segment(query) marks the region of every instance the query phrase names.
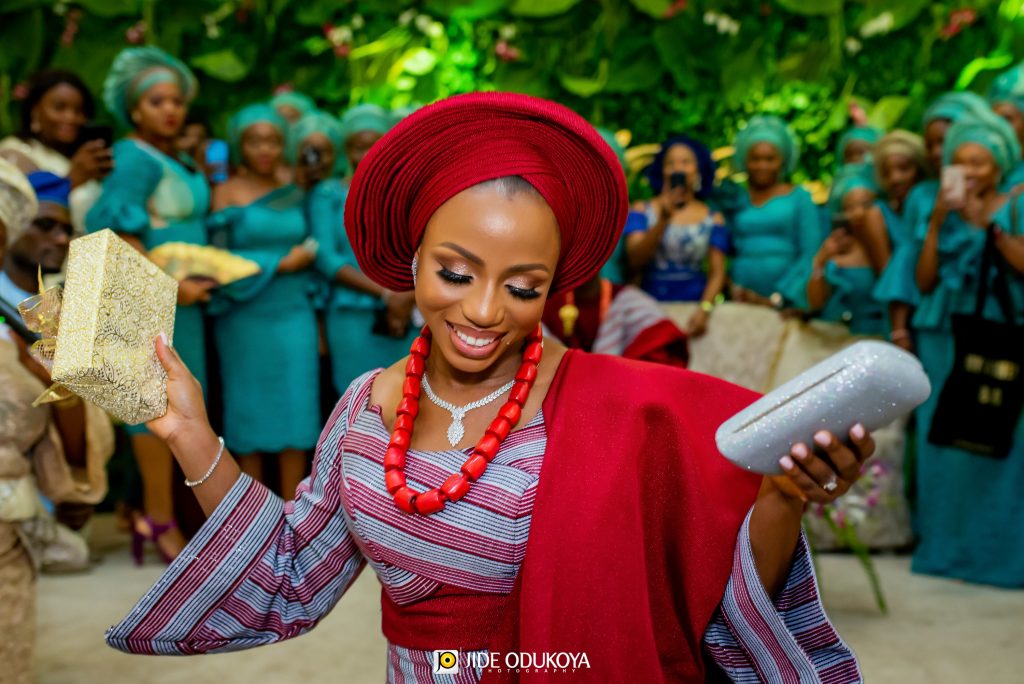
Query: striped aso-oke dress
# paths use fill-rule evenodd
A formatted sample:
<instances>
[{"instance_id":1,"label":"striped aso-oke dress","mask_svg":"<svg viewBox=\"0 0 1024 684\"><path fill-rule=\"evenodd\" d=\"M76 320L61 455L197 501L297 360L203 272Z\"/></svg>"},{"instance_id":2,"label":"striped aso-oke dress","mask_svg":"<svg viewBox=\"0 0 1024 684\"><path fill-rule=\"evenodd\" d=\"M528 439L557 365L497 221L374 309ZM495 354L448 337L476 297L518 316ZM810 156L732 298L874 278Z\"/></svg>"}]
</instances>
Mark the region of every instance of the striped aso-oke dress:
<instances>
[{"instance_id":1,"label":"striped aso-oke dress","mask_svg":"<svg viewBox=\"0 0 1024 684\"><path fill-rule=\"evenodd\" d=\"M534 497L547 440L543 412L510 434L487 471L464 499L431 516L410 516L399 511L383 487L383 456L390 436L382 422L379 408L368 405L375 370L354 381L336 408L321 436L311 476L300 485L294 501L285 502L244 473L191 542L123 621L107 630L107 642L116 649L139 654L191 654L239 650L272 643L307 632L334 607L367 563L373 568L389 598L401 607L425 600L445 587L488 595L509 595L524 556ZM806 541L801 540L785 585L774 601L765 593L757 573L749 542L749 514L738 535L732 572L720 606L704 635L706 653L734 681L847 683L862 680L854 655L833 629L822 607ZM408 649L390 642L387 655L388 683L477 682L483 674L479 669L464 669L457 675L433 674L433 652ZM406 473L414 489L425 490L459 469L467 454L462 451L408 451Z\"/></svg>"}]
</instances>

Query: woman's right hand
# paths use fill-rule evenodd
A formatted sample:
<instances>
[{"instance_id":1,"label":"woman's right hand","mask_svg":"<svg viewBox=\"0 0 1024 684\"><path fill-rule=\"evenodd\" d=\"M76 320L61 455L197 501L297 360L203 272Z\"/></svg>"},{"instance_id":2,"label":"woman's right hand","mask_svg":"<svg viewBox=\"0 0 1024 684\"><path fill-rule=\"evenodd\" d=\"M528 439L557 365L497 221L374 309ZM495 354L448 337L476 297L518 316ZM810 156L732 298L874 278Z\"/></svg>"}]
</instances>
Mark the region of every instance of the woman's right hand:
<instances>
[{"instance_id":1,"label":"woman's right hand","mask_svg":"<svg viewBox=\"0 0 1024 684\"><path fill-rule=\"evenodd\" d=\"M277 269L278 273L291 273L300 271L309 267L314 263L315 257L315 253L307 249L303 245L299 245L292 248L288 255L280 261Z\"/></svg>"},{"instance_id":2,"label":"woman's right hand","mask_svg":"<svg viewBox=\"0 0 1024 684\"><path fill-rule=\"evenodd\" d=\"M81 185L90 180L102 180L113 168L113 156L112 149L106 146L103 140L93 140L82 144L71 159L71 168L69 176L73 188Z\"/></svg>"},{"instance_id":3,"label":"woman's right hand","mask_svg":"<svg viewBox=\"0 0 1024 684\"><path fill-rule=\"evenodd\" d=\"M160 335L155 342L157 356L167 375L166 391L167 395L167 410L164 415L145 424L150 432L170 445L186 441L189 435L202 434L211 430L206 411L202 387L196 378L192 375L175 350L167 345L165 335Z\"/></svg>"}]
</instances>

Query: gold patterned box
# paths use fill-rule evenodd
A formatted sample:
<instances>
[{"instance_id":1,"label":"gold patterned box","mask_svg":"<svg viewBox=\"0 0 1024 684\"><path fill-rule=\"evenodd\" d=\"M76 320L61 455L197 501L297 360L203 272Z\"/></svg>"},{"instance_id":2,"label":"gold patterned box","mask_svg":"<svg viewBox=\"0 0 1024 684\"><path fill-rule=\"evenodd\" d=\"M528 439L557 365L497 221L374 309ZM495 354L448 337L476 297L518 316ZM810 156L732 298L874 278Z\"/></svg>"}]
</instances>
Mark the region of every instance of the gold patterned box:
<instances>
[{"instance_id":1,"label":"gold patterned box","mask_svg":"<svg viewBox=\"0 0 1024 684\"><path fill-rule=\"evenodd\" d=\"M166 411L166 375L155 354L154 338L164 331L172 342L177 296L177 282L110 230L106 230L72 240L51 372L54 380L128 424L137 424L162 416Z\"/></svg>"}]
</instances>

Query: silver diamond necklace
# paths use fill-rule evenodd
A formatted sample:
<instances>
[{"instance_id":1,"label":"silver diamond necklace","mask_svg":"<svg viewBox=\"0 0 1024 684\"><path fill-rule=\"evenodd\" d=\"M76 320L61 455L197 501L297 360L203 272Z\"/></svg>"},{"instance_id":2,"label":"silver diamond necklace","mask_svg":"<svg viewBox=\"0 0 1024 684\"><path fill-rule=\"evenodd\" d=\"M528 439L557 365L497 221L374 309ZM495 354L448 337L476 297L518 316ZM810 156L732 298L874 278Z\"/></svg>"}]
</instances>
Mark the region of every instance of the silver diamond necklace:
<instances>
[{"instance_id":1,"label":"silver diamond necklace","mask_svg":"<svg viewBox=\"0 0 1024 684\"><path fill-rule=\"evenodd\" d=\"M453 448L462 440L465 432L463 421L466 414L470 411L484 406L493 402L512 389L516 379L510 381L489 395L460 407L442 399L435 394L430 385L426 374L424 371L421 384L423 391L431 402L450 413L452 417L452 422L447 431L447 437Z\"/></svg>"}]
</instances>

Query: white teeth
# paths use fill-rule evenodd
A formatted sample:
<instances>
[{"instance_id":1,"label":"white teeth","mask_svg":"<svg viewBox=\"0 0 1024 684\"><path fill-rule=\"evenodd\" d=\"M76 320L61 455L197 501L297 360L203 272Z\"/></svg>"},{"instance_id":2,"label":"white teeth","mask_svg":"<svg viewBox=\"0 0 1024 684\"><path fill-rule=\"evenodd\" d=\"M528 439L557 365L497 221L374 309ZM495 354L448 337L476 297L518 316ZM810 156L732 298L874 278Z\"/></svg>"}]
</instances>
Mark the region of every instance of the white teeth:
<instances>
[{"instance_id":1,"label":"white teeth","mask_svg":"<svg viewBox=\"0 0 1024 684\"><path fill-rule=\"evenodd\" d=\"M465 343L471 346L480 348L491 344L494 340L493 338L489 339L480 339L469 336L457 330L455 330L456 335Z\"/></svg>"}]
</instances>

